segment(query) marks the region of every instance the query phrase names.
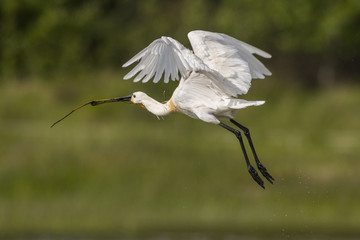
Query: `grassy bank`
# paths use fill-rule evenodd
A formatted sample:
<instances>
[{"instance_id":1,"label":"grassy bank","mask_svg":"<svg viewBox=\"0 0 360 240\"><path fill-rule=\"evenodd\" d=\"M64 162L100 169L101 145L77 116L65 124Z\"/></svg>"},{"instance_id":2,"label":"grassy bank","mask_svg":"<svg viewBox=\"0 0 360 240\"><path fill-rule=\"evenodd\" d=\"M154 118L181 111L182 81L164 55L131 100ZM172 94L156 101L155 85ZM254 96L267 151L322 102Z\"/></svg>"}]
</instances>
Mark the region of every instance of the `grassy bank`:
<instances>
[{"instance_id":1,"label":"grassy bank","mask_svg":"<svg viewBox=\"0 0 360 240\"><path fill-rule=\"evenodd\" d=\"M84 108L54 128L49 128L52 123L74 107L88 100L127 95L136 90L146 90L162 101L164 89L168 98L176 84L161 86L134 84L120 80L121 76L104 74L90 77L85 81L58 79L54 82L35 80L22 83L8 81L1 85L0 122L0 234L4 236L19 236L31 234L98 235L137 234L155 231L190 231L237 232L251 235L324 234L344 236L360 234L360 196L358 171L360 167L360 109L360 86L342 86L321 90L305 90L287 86L280 88L274 85L275 80L256 80L246 100L267 100L264 106L245 109L240 112L236 119L250 128L260 158L276 180L274 185L266 184L266 190L261 189L251 178L247 172L239 144L233 135L219 127L197 121L178 114L159 120L140 107L123 104L110 104L93 108Z\"/></svg>"}]
</instances>

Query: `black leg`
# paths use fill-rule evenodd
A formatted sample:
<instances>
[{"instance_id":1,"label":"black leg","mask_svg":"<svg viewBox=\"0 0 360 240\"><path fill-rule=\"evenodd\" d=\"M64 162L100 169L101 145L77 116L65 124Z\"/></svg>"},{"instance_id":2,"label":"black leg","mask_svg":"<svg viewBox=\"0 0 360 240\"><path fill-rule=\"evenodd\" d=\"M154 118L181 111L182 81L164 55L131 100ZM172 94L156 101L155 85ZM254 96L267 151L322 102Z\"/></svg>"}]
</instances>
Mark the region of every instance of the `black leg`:
<instances>
[{"instance_id":1,"label":"black leg","mask_svg":"<svg viewBox=\"0 0 360 240\"><path fill-rule=\"evenodd\" d=\"M273 183L274 179L267 171L267 170L259 160L257 155L251 138L249 129L232 119L229 121L244 131L245 136L246 136L250 146L255 160L258 168L264 177L271 183Z\"/></svg>"},{"instance_id":2,"label":"black leg","mask_svg":"<svg viewBox=\"0 0 360 240\"><path fill-rule=\"evenodd\" d=\"M236 136L239 141L244 155L248 170L253 179L263 188L265 188L263 180L260 178L257 172L253 166L251 165L247 155L246 151L241 135L240 131L229 126L225 124L221 123L219 123L220 126L226 129L231 132Z\"/></svg>"}]
</instances>

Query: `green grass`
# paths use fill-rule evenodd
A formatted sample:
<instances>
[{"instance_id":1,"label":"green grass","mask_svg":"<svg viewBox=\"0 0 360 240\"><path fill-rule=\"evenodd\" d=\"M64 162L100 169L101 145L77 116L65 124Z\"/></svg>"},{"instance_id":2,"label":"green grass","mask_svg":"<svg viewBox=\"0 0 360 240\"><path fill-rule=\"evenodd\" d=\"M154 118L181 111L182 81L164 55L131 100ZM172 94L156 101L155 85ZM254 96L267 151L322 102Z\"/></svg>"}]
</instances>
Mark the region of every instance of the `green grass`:
<instances>
[{"instance_id":1,"label":"green grass","mask_svg":"<svg viewBox=\"0 0 360 240\"><path fill-rule=\"evenodd\" d=\"M163 99L163 87L168 97L176 84L156 86L152 84L142 85L120 80L122 76L105 74L79 79L57 79L53 82L38 80L19 83L9 81L1 85L0 122L0 235L5 236L53 235L76 236L113 236L125 234L141 234L169 232L230 232L255 236L319 235L356 236L360 235L360 193L359 189L360 149L360 86L347 86L311 91L298 88L272 86L276 80L256 80L246 100L267 100L264 106L241 110L236 119L250 128L259 157L276 180L274 185L266 184L266 190L261 189L251 178L247 172L239 144L234 136L220 127L200 122L179 114L171 115L160 121L143 109L136 106L117 103L82 109L52 129L50 125L74 107L89 100L127 95L136 90L148 91L159 100Z\"/></svg>"}]
</instances>

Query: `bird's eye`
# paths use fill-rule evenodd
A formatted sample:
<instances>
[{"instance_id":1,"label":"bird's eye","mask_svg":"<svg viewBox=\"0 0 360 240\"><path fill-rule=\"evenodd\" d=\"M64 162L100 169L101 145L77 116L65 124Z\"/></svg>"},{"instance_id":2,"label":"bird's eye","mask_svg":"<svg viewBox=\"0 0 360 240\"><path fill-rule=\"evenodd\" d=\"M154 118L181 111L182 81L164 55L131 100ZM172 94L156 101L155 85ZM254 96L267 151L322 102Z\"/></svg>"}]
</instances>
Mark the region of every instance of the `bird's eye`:
<instances>
[{"instance_id":1,"label":"bird's eye","mask_svg":"<svg viewBox=\"0 0 360 240\"><path fill-rule=\"evenodd\" d=\"M136 95L133 95L133 98L136 98Z\"/></svg>"}]
</instances>

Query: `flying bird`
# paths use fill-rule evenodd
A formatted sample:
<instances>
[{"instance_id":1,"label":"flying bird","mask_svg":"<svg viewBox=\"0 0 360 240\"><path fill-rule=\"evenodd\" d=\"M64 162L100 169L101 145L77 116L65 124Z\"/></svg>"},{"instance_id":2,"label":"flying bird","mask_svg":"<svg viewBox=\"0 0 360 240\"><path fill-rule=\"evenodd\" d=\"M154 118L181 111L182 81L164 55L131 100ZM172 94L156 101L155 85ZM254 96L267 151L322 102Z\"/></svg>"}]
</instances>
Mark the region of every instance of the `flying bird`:
<instances>
[{"instance_id":1,"label":"flying bird","mask_svg":"<svg viewBox=\"0 0 360 240\"><path fill-rule=\"evenodd\" d=\"M240 109L251 106L258 106L264 104L264 101L248 101L238 98L239 95L246 94L250 87L252 79L263 79L266 75L270 77L271 73L253 54L266 58L271 58L271 55L259 49L225 34L197 30L187 33L193 50L188 49L175 39L164 36L156 40L125 63L122 67L127 67L138 62L132 70L124 76L124 79L134 78L134 82L142 81L144 84L152 79L154 83L158 83L163 76L165 84L171 81L179 80L179 75L181 76L178 87L174 91L170 99L164 103L160 103L142 92L136 92L128 96L108 99L90 101L73 110L64 117L54 123L52 127L78 109L87 105L95 106L100 104L112 102L130 102L140 106L157 116L163 116L173 113L182 113L192 118L201 120L205 122L218 125L234 134L239 141L247 166L248 171L252 177L264 189L264 182L250 162L245 147L241 132L243 132L249 144L258 169L269 182L273 183L274 179L260 161L256 153L249 129L233 119ZM224 123L223 120L231 122L233 126Z\"/></svg>"}]
</instances>

